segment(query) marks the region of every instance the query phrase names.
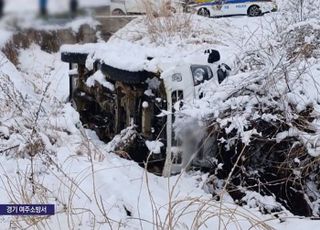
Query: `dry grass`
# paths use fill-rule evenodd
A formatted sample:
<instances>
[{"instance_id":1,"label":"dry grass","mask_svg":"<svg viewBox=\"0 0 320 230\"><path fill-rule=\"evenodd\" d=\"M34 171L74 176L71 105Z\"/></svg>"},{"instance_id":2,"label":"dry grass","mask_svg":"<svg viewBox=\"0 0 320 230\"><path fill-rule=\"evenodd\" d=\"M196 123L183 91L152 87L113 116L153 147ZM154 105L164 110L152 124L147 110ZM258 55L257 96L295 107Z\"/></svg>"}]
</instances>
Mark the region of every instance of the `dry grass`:
<instances>
[{"instance_id":1,"label":"dry grass","mask_svg":"<svg viewBox=\"0 0 320 230\"><path fill-rule=\"evenodd\" d=\"M184 38L189 36L192 28L191 14L186 14L182 13L179 9L173 9L173 5L171 5L170 1L166 0L162 0L159 8L154 6L151 0L142 0L145 8L146 14L146 20L147 29L148 33L151 38L151 41L156 42L164 43L170 38L178 36L179 37Z\"/></svg>"},{"instance_id":2,"label":"dry grass","mask_svg":"<svg viewBox=\"0 0 320 230\"><path fill-rule=\"evenodd\" d=\"M153 229L162 230L187 229L197 230L200 229L212 228L212 225L219 224L215 229L247 229L248 224L251 229L272 230L275 229L266 223L276 218L272 218L264 221L250 212L233 204L227 203L224 203L222 199L221 202L217 202L209 198L199 197L188 197L180 198L178 197L179 191L178 192L179 182L184 174L182 173L177 179L168 178L168 204L160 205L156 203L154 195L151 190L147 173L145 173L146 184L149 192L149 200L152 205L153 219L152 221L148 221L140 219L141 222L146 222L152 225ZM222 193L227 193L224 189ZM167 213L164 216L163 213Z\"/></svg>"}]
</instances>

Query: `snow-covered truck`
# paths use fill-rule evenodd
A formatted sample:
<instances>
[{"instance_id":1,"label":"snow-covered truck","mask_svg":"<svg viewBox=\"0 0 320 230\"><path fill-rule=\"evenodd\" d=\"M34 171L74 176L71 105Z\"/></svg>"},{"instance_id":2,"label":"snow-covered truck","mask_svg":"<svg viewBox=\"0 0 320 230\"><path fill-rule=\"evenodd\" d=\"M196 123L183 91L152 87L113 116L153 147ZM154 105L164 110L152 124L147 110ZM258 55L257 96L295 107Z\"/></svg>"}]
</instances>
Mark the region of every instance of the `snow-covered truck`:
<instances>
[{"instance_id":1,"label":"snow-covered truck","mask_svg":"<svg viewBox=\"0 0 320 230\"><path fill-rule=\"evenodd\" d=\"M96 131L101 140L108 142L121 133L126 137L126 132L134 130L134 134L120 151L128 153L130 157L138 162L144 162L148 160L150 167L156 166L162 169L164 164L167 171L165 174L179 172L190 165L195 165L201 167L207 167L205 158L212 157L211 151L213 143L207 141L205 145L201 144L200 135L194 130L187 130L184 137L175 135L174 126L174 121L181 107L191 103L195 100L201 98L201 85L208 82L217 86L229 75L230 67L220 61L220 53L216 50L208 50L178 58L169 56L161 55L166 53L166 49L156 51L126 43L120 46L104 43L98 44L66 45L61 48L61 60L70 64L70 100L80 114L83 124Z\"/></svg>"}]
</instances>

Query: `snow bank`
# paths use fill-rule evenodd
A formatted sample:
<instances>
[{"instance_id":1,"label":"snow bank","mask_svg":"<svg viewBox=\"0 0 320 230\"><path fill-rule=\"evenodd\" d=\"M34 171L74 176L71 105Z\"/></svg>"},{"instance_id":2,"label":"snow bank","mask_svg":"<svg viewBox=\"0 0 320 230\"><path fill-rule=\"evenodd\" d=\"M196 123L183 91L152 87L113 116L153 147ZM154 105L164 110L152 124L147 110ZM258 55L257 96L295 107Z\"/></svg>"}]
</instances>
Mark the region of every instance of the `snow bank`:
<instances>
[{"instance_id":1,"label":"snow bank","mask_svg":"<svg viewBox=\"0 0 320 230\"><path fill-rule=\"evenodd\" d=\"M213 29L211 24L204 18L192 15L191 19L192 27L189 35L183 38L173 36L171 39L161 44L152 41L147 34L147 25L144 17L137 18L131 22L125 27L119 31L106 43L78 45L65 45L61 47L61 52L88 53L88 60L94 61L99 60L116 68L132 71L140 71L144 70L152 72L161 72L170 65L174 65L181 62L199 64L207 62L207 55L203 54L206 49L212 49L217 48L221 51L222 61L229 62L232 56L229 47L219 46L221 42L217 40L224 32L218 29ZM175 19L179 21L179 15L177 15ZM87 67L91 66L88 62Z\"/></svg>"},{"instance_id":2,"label":"snow bank","mask_svg":"<svg viewBox=\"0 0 320 230\"><path fill-rule=\"evenodd\" d=\"M13 84L14 90L18 90L23 96L24 97L31 97L31 99L34 95L32 88L30 86L30 82L29 82L25 79L22 77L21 73L19 73L15 66L8 60L2 52L0 52L0 75L2 79L6 78L7 80L12 82ZM3 89L2 92L4 92Z\"/></svg>"},{"instance_id":3,"label":"snow bank","mask_svg":"<svg viewBox=\"0 0 320 230\"><path fill-rule=\"evenodd\" d=\"M61 101L67 100L68 96L69 85L69 81L66 74L68 72L69 68L68 64L60 62L60 54L50 54L43 51L36 45L32 45L29 49L21 50L19 56L20 63L18 67L25 77L34 88L34 91L40 94L44 92L46 87L48 87L46 96L52 100L55 98Z\"/></svg>"},{"instance_id":4,"label":"snow bank","mask_svg":"<svg viewBox=\"0 0 320 230\"><path fill-rule=\"evenodd\" d=\"M6 30L0 29L0 35L1 33L0 40L0 48L2 47L9 41L13 34L14 33Z\"/></svg>"}]
</instances>

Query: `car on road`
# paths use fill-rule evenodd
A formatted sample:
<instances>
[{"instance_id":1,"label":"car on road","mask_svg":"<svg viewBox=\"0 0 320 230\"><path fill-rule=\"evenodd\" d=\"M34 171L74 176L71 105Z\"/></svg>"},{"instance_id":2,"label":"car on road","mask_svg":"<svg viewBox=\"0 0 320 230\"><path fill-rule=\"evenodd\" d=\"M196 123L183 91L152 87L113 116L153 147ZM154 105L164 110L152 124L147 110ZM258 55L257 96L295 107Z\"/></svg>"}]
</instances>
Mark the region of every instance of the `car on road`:
<instances>
[{"instance_id":1,"label":"car on road","mask_svg":"<svg viewBox=\"0 0 320 230\"><path fill-rule=\"evenodd\" d=\"M111 14L114 15L118 15L139 14L145 14L147 9L150 7L154 12L156 12L164 5L169 8L172 12L176 12L182 10L182 7L183 3L179 1L164 0L149 0L151 1L145 0L111 0L110 9Z\"/></svg>"},{"instance_id":2,"label":"car on road","mask_svg":"<svg viewBox=\"0 0 320 230\"><path fill-rule=\"evenodd\" d=\"M241 15L247 15L253 17L262 15L266 13L277 11L277 3L273 0L212 0L210 1L201 1L201 3L192 6L193 10L199 15L207 17L218 17L222 16Z\"/></svg>"}]
</instances>

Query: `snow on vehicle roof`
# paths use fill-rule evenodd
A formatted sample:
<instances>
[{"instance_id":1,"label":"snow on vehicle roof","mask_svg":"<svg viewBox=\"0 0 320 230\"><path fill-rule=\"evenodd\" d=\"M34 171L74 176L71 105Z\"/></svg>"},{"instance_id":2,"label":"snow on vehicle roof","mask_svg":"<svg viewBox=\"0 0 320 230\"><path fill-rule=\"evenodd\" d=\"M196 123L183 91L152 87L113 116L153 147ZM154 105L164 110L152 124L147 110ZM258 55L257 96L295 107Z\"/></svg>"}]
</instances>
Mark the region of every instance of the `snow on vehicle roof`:
<instances>
[{"instance_id":1,"label":"snow on vehicle roof","mask_svg":"<svg viewBox=\"0 0 320 230\"><path fill-rule=\"evenodd\" d=\"M116 42L114 41L107 43L103 43L79 45L72 46L72 45L63 46L61 50L63 52L70 52L80 54L88 54L87 62L87 66L90 66L90 64L97 60L100 60L104 63L111 66L116 68L134 72L146 70L152 72L158 72L161 64L170 63L174 60L181 61L187 57L191 49L188 49L189 52L169 52L172 50L165 47L158 47L157 50L153 48L133 43L126 41L117 40ZM205 54L201 56L206 57Z\"/></svg>"},{"instance_id":2,"label":"snow on vehicle roof","mask_svg":"<svg viewBox=\"0 0 320 230\"><path fill-rule=\"evenodd\" d=\"M221 35L221 31L216 30L208 20L202 17L194 16L190 16L190 23L188 32L184 31L177 31L170 34L163 31L163 34L159 34L156 40L148 31L148 22L145 16L135 19L122 29L113 35L107 43L97 43L70 45L63 45L60 50L63 53L71 53L88 54L87 63L88 68L94 61L99 60L106 64L116 68L134 72L137 71L161 72L164 65L167 67L169 63L179 63L184 62L188 63L201 64L207 63L207 55L203 54L206 49L214 49L221 44L218 39ZM173 16L173 18L178 20L179 15ZM217 48L220 52L221 47Z\"/></svg>"}]
</instances>

